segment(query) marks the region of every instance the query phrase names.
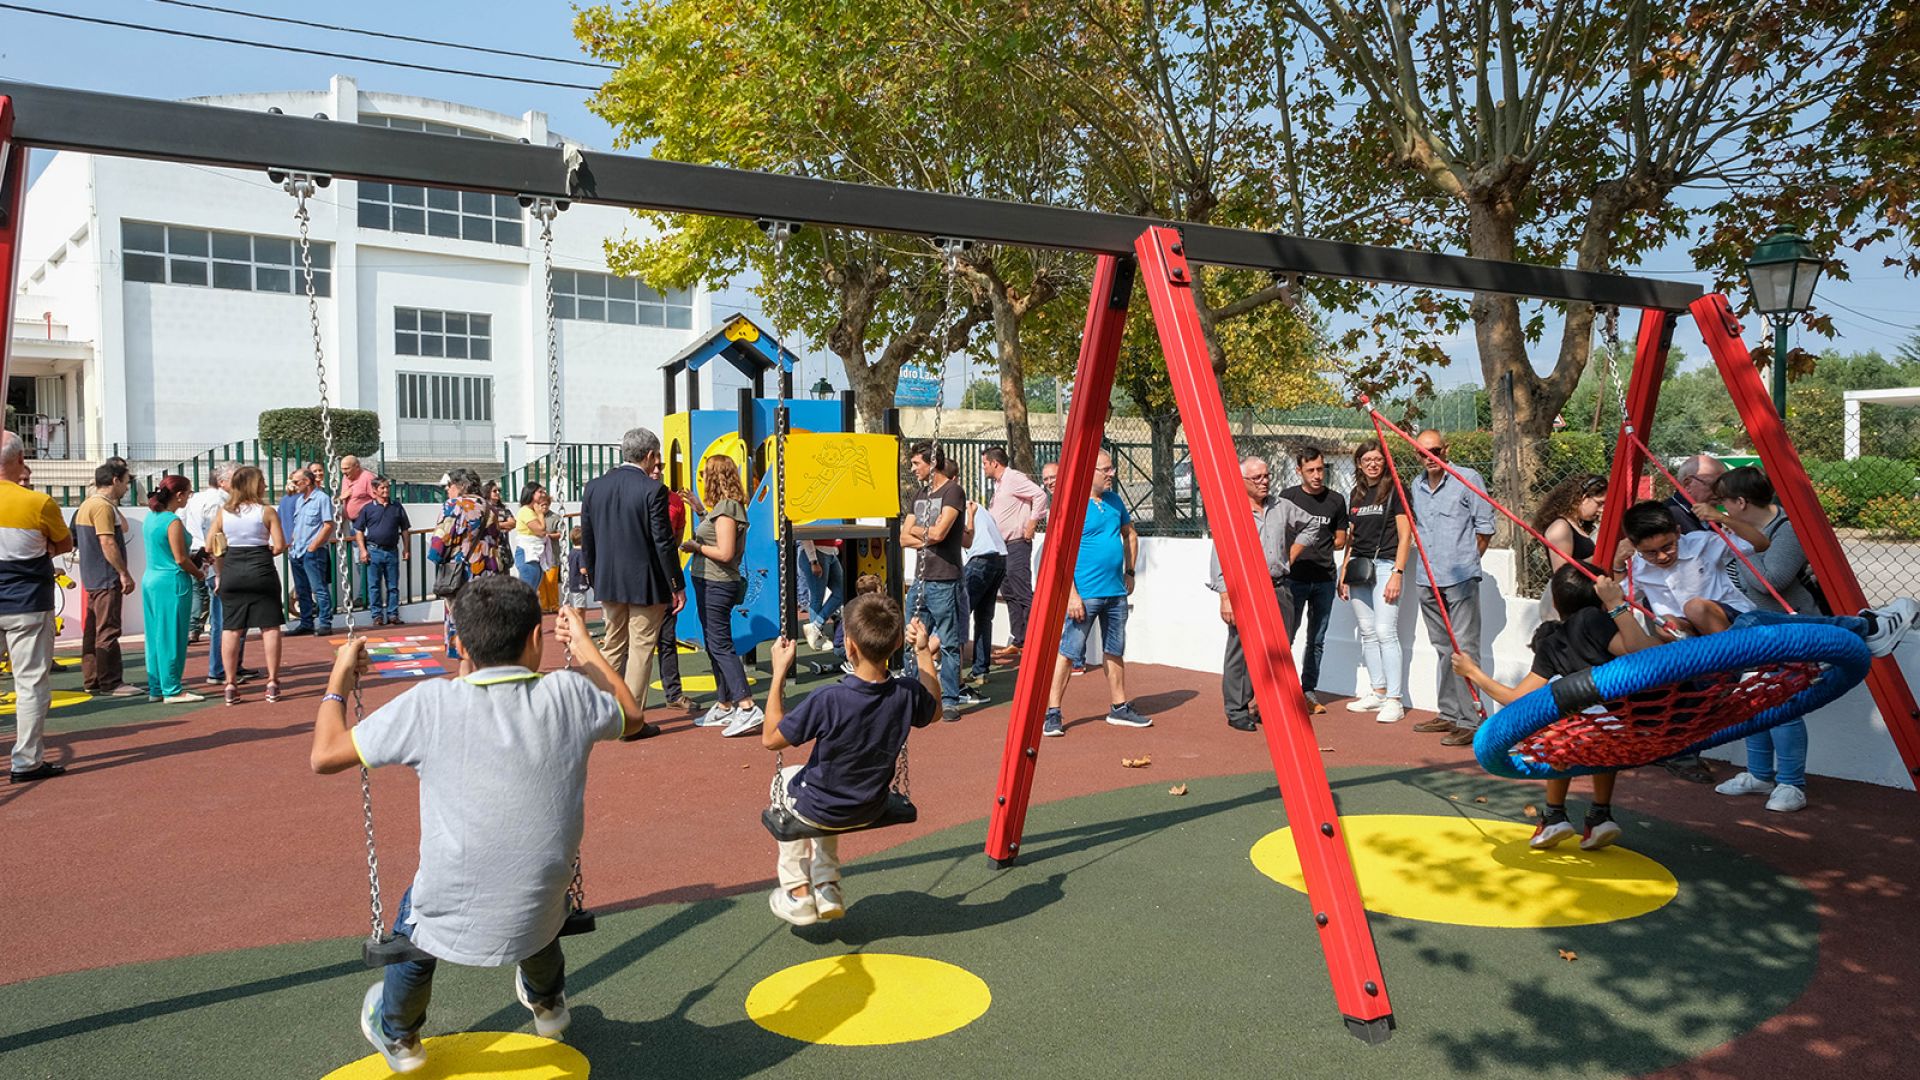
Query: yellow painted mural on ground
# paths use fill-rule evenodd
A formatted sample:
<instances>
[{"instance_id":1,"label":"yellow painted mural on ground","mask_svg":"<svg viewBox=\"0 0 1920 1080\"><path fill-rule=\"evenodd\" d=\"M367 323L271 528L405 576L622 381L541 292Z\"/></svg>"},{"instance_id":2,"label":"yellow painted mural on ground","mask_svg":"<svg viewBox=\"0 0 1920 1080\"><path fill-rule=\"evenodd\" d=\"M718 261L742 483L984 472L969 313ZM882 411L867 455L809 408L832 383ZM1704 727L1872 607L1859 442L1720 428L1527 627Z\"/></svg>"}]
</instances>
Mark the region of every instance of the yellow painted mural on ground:
<instances>
[{"instance_id":1,"label":"yellow painted mural on ground","mask_svg":"<svg viewBox=\"0 0 1920 1080\"><path fill-rule=\"evenodd\" d=\"M900 514L898 482L898 439L886 434L815 433L795 432L787 437L786 466L791 495L786 508L789 519L797 523L834 518L894 517Z\"/></svg>"}]
</instances>

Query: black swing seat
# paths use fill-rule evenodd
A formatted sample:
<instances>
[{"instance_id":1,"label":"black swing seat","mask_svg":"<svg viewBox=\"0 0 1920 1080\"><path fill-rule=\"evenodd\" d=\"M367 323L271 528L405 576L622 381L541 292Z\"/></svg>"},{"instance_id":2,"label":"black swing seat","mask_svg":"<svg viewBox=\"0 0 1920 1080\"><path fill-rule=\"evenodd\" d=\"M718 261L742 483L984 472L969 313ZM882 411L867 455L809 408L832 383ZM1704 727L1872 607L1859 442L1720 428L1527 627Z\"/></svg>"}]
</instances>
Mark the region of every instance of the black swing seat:
<instances>
[{"instance_id":1,"label":"black swing seat","mask_svg":"<svg viewBox=\"0 0 1920 1080\"><path fill-rule=\"evenodd\" d=\"M806 822L789 809L777 806L767 808L761 815L762 823L772 836L782 841L820 838L908 823L917 822L917 808L905 794L894 791L889 793L887 800L879 815L866 823L841 829L822 828Z\"/></svg>"},{"instance_id":2,"label":"black swing seat","mask_svg":"<svg viewBox=\"0 0 1920 1080\"><path fill-rule=\"evenodd\" d=\"M396 963L436 959L414 945L407 936L389 933L379 940L370 939L363 941L363 963L369 968L377 969ZM594 912L584 909L572 909L568 913L558 936L565 937L591 933L597 928Z\"/></svg>"}]
</instances>

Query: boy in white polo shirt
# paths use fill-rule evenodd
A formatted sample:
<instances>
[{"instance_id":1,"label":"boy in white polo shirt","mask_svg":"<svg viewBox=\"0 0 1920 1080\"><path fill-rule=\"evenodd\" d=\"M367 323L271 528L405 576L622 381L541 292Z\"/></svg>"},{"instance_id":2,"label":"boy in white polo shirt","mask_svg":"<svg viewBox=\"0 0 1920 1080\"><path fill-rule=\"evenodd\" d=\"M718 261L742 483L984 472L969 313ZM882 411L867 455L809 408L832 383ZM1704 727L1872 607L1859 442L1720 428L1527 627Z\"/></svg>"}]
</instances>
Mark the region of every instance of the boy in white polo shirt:
<instances>
[{"instance_id":1,"label":"boy in white polo shirt","mask_svg":"<svg viewBox=\"0 0 1920 1080\"><path fill-rule=\"evenodd\" d=\"M1635 554L1631 561L1631 584L1669 632L1681 635L1718 633L1727 629L1740 614L1752 610L1753 604L1733 582L1726 568L1738 553L1749 557L1769 547L1769 538L1757 528L1730 518L1706 503L1693 508L1703 523L1717 524L1732 534L1726 537L1711 528L1683 534L1668 504L1648 499L1629 508L1622 519L1622 529Z\"/></svg>"},{"instance_id":2,"label":"boy in white polo shirt","mask_svg":"<svg viewBox=\"0 0 1920 1080\"><path fill-rule=\"evenodd\" d=\"M361 1031L396 1072L410 1072L426 1064L418 1033L425 1021L437 960L476 966L517 965L515 996L532 1012L538 1034L556 1038L569 1024L559 932L568 912L567 892L583 833L587 758L593 744L639 730L643 714L627 686L601 655L577 610L563 607L556 628L581 668L541 675L542 635L538 596L531 587L507 575L483 575L465 585L452 602L461 650L475 669L465 677L422 682L348 729L345 706L366 664L363 642L342 645L316 723L310 766L320 774L403 763L420 775L420 869L400 905L393 929L430 957L390 965L362 999Z\"/></svg>"}]
</instances>

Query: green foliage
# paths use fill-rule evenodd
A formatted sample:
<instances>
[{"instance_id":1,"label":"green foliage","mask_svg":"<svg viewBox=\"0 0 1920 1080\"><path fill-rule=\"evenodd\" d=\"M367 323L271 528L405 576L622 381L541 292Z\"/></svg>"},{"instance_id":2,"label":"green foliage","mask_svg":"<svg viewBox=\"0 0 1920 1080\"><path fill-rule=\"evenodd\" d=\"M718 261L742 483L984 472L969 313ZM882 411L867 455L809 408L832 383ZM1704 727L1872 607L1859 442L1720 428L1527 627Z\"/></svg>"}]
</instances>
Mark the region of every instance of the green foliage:
<instances>
[{"instance_id":1,"label":"green foliage","mask_svg":"<svg viewBox=\"0 0 1920 1080\"><path fill-rule=\"evenodd\" d=\"M1001 387L996 380L983 378L974 380L964 391L960 408L998 411L1003 408Z\"/></svg>"},{"instance_id":2,"label":"green foliage","mask_svg":"<svg viewBox=\"0 0 1920 1080\"><path fill-rule=\"evenodd\" d=\"M1889 499L1908 499L1920 494L1920 484L1914 464L1894 459L1868 456L1848 461L1808 461L1804 463L1809 477L1836 525L1865 525L1864 515L1870 505Z\"/></svg>"},{"instance_id":3,"label":"green foliage","mask_svg":"<svg viewBox=\"0 0 1920 1080\"><path fill-rule=\"evenodd\" d=\"M1874 535L1893 539L1920 539L1920 498L1896 495L1883 495L1871 500L1858 511L1857 524Z\"/></svg>"},{"instance_id":4,"label":"green foliage","mask_svg":"<svg viewBox=\"0 0 1920 1080\"><path fill-rule=\"evenodd\" d=\"M258 419L258 437L263 441L300 446L318 452L324 445L319 407L306 408L286 408L263 411ZM382 442L378 412L335 408L331 411L337 454L369 455L377 452Z\"/></svg>"}]
</instances>

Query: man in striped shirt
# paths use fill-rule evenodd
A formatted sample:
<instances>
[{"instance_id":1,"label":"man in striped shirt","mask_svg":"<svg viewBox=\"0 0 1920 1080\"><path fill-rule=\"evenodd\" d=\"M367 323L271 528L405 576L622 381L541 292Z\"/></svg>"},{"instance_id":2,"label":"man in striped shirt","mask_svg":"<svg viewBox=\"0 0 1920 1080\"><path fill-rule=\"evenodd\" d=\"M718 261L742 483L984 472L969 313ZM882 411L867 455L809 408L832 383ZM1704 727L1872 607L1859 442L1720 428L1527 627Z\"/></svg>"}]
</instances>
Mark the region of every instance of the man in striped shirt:
<instances>
[{"instance_id":1,"label":"man in striped shirt","mask_svg":"<svg viewBox=\"0 0 1920 1080\"><path fill-rule=\"evenodd\" d=\"M73 539L58 507L48 495L29 489L30 475L21 438L11 431L0 434L0 628L13 669L16 697L16 731L10 763L10 783L23 783L61 775L65 768L44 761L41 734L51 698L55 576L51 557L72 550Z\"/></svg>"}]
</instances>

